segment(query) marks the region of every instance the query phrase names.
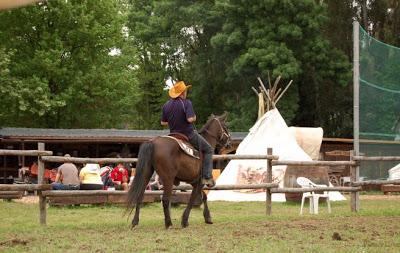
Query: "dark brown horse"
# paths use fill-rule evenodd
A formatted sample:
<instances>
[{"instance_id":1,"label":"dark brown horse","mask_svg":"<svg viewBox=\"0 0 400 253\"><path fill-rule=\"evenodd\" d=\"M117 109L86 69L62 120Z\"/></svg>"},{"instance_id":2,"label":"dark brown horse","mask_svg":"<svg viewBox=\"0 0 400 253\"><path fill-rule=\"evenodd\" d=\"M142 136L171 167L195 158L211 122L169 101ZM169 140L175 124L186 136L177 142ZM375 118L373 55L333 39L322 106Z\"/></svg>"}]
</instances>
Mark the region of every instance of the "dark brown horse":
<instances>
[{"instance_id":1,"label":"dark brown horse","mask_svg":"<svg viewBox=\"0 0 400 253\"><path fill-rule=\"evenodd\" d=\"M158 137L150 141L143 143L140 147L138 158L138 164L136 170L136 175L134 179L133 184L128 193L127 205L128 209L132 208L132 211L136 207L135 213L132 222L132 227L138 225L139 221L140 206L144 195L145 189L154 171L157 172L163 184L163 193L162 202L165 219L165 227L168 228L172 225L170 214L170 200L174 183L176 186L181 181L191 184L193 187L189 202L183 214L181 223L182 227L187 227L189 215L196 197L201 193L204 206L203 213L206 223L212 224L212 220L210 214L207 204L207 196L202 190L203 186L201 183L201 169L202 161L192 157L183 152L175 140L168 138ZM226 114L219 116L211 116L207 122L199 132L208 142L212 146L213 150L217 147L224 147L230 144L230 135L225 124Z\"/></svg>"}]
</instances>

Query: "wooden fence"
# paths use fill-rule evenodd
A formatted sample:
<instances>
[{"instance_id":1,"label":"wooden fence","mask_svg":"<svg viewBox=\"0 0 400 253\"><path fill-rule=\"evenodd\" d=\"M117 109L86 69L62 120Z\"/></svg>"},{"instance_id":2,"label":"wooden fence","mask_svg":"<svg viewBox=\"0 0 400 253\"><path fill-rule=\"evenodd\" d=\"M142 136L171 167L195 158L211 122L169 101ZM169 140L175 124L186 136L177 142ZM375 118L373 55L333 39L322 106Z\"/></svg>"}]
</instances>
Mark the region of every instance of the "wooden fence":
<instances>
[{"instance_id":1,"label":"wooden fence","mask_svg":"<svg viewBox=\"0 0 400 253\"><path fill-rule=\"evenodd\" d=\"M384 161L400 161L400 156L382 157L373 157L351 156L351 161L288 161L278 160L280 157L273 155L273 149L268 147L266 155L214 155L213 160L251 159L266 160L267 176L267 183L263 184L241 185L220 185L210 188L204 186L204 190L224 190L247 189L266 189L266 214L271 216L272 210L272 202L271 193L301 193L313 191L339 191L351 193L351 210L355 212L359 211L359 193L362 185L371 184L400 184L400 180L392 180L388 181L384 180L363 181L359 182L359 162L363 160ZM114 194L113 192L100 190L101 191L55 191L51 190L51 185L43 184L44 180L44 162L57 162L61 163L65 162L82 163L101 163L136 162L138 158L87 158L52 156L52 151L45 151L44 143L38 143L38 150L0 150L0 155L38 156L38 185L0 185L0 192L17 191L30 191L34 190L38 191L39 199L39 216L40 224L45 225L47 213L46 210L46 198L52 196L92 196ZM350 173L351 177L350 187L325 187L308 189L302 188L278 188L278 183L272 183L272 166L277 165L314 166L340 166L347 165L351 167ZM190 190L192 186L180 186L173 188L176 190ZM127 192L120 192L121 196Z\"/></svg>"}]
</instances>

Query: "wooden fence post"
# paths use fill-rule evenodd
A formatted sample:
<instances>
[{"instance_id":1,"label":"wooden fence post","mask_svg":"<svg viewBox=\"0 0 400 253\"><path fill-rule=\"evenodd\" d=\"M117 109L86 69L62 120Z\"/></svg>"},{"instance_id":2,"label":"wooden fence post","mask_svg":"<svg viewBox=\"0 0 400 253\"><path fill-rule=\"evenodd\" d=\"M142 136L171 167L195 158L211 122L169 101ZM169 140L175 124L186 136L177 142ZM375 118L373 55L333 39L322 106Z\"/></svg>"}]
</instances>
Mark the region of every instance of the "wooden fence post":
<instances>
[{"instance_id":1,"label":"wooden fence post","mask_svg":"<svg viewBox=\"0 0 400 253\"><path fill-rule=\"evenodd\" d=\"M39 199L39 206L40 224L42 225L46 225L46 215L47 217L46 210L46 197L42 195L42 191L40 190L38 191ZM43 184L44 182L44 174L45 170L44 163L41 159L41 156L38 156L38 184ZM45 149L45 144L43 143L38 143L38 150L40 151L44 151Z\"/></svg>"},{"instance_id":2,"label":"wooden fence post","mask_svg":"<svg viewBox=\"0 0 400 253\"><path fill-rule=\"evenodd\" d=\"M352 192L350 193L351 199L351 211L354 212L358 212L360 207L359 194L359 193L357 190L356 192ZM350 170L350 181L351 185L353 182L359 181L359 167L358 160L356 165L351 165ZM355 151L353 150L350 157L351 161L354 161Z\"/></svg>"},{"instance_id":3,"label":"wooden fence post","mask_svg":"<svg viewBox=\"0 0 400 253\"><path fill-rule=\"evenodd\" d=\"M267 215L271 215L272 211L272 199L271 190L272 189L268 188L266 190L266 213ZM267 158L267 183L272 183L272 159ZM273 151L272 148L267 148L267 155L272 155Z\"/></svg>"}]
</instances>

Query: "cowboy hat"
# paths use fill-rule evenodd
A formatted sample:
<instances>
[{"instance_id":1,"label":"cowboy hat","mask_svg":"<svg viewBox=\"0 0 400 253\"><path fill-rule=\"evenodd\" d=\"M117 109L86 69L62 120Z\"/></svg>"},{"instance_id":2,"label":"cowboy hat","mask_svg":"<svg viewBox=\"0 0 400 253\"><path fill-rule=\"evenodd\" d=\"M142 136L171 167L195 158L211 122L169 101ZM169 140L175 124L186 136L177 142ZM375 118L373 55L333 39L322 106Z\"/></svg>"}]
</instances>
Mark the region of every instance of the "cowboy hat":
<instances>
[{"instance_id":1,"label":"cowboy hat","mask_svg":"<svg viewBox=\"0 0 400 253\"><path fill-rule=\"evenodd\" d=\"M174 86L169 89L169 96L172 98L176 98L178 97L185 91L189 88L191 87L191 85L187 85L183 82L185 81L180 81L176 83L175 82Z\"/></svg>"}]
</instances>

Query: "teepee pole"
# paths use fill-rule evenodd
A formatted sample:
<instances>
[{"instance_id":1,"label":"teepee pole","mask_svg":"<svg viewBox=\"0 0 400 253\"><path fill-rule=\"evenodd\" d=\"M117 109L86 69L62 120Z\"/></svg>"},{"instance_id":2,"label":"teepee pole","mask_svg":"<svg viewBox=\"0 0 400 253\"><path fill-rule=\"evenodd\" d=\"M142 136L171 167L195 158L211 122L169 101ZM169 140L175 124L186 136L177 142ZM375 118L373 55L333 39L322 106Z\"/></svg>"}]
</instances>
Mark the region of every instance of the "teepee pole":
<instances>
[{"instance_id":1,"label":"teepee pole","mask_svg":"<svg viewBox=\"0 0 400 253\"><path fill-rule=\"evenodd\" d=\"M278 102L285 93L292 83L293 81L292 79L289 83L279 96L276 100L276 103L278 103Z\"/></svg>"}]
</instances>

